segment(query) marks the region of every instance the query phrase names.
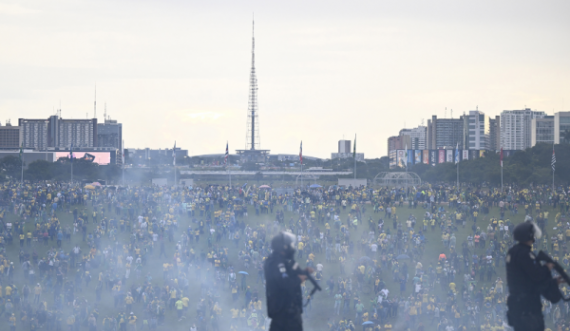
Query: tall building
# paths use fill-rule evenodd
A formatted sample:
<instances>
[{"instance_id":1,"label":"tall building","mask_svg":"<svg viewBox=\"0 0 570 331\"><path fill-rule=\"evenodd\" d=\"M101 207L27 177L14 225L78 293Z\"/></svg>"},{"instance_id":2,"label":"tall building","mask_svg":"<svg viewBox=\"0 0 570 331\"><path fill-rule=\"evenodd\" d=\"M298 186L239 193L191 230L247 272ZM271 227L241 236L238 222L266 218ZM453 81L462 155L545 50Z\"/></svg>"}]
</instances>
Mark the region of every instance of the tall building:
<instances>
[{"instance_id":1,"label":"tall building","mask_svg":"<svg viewBox=\"0 0 570 331\"><path fill-rule=\"evenodd\" d=\"M494 119L490 119L489 144L489 150L494 151L499 151L501 147L500 138L500 116L495 116L495 118Z\"/></svg>"},{"instance_id":2,"label":"tall building","mask_svg":"<svg viewBox=\"0 0 570 331\"><path fill-rule=\"evenodd\" d=\"M20 127L18 126L12 126L8 121L5 126L0 126L0 149L16 149L20 148L21 144L21 140Z\"/></svg>"},{"instance_id":3,"label":"tall building","mask_svg":"<svg viewBox=\"0 0 570 331\"><path fill-rule=\"evenodd\" d=\"M542 143L553 144L554 142L555 131L554 129L555 125L554 116L545 116L541 118L533 118L531 121L531 147L533 147L537 144Z\"/></svg>"},{"instance_id":4,"label":"tall building","mask_svg":"<svg viewBox=\"0 0 570 331\"><path fill-rule=\"evenodd\" d=\"M338 143L338 152L339 154L344 153L350 153L352 152L351 147L351 140L339 140Z\"/></svg>"},{"instance_id":5,"label":"tall building","mask_svg":"<svg viewBox=\"0 0 570 331\"><path fill-rule=\"evenodd\" d=\"M565 141L565 137L566 131L570 132L570 112L559 112L554 114L554 140L557 145ZM569 137L566 137L569 141L566 142L570 142L570 135Z\"/></svg>"},{"instance_id":6,"label":"tall building","mask_svg":"<svg viewBox=\"0 0 570 331\"><path fill-rule=\"evenodd\" d=\"M399 135L402 136L407 136L410 138L404 138L404 149L407 143L407 149L421 150L425 149L426 145L426 140L427 128L424 126L419 126L416 128L408 129L404 129L400 130Z\"/></svg>"},{"instance_id":7,"label":"tall building","mask_svg":"<svg viewBox=\"0 0 570 331\"><path fill-rule=\"evenodd\" d=\"M123 150L122 149L122 124L117 122L117 120L105 119L105 123L97 123L97 141L98 147L111 147L115 148L119 151Z\"/></svg>"},{"instance_id":8,"label":"tall building","mask_svg":"<svg viewBox=\"0 0 570 331\"><path fill-rule=\"evenodd\" d=\"M22 141L21 142L24 148L32 149L37 150L47 150L49 146L48 138L49 122L51 122L47 119L25 119L19 118L19 125L21 132Z\"/></svg>"},{"instance_id":9,"label":"tall building","mask_svg":"<svg viewBox=\"0 0 570 331\"><path fill-rule=\"evenodd\" d=\"M74 148L89 147L97 147L97 119L61 119L58 115L54 115L46 119L19 119L19 126L21 127L22 143L25 148L29 148L37 150L46 150L49 148L68 148L73 144Z\"/></svg>"},{"instance_id":10,"label":"tall building","mask_svg":"<svg viewBox=\"0 0 570 331\"><path fill-rule=\"evenodd\" d=\"M464 148L472 150L486 150L490 149L490 118L480 111L476 110L474 111L470 111L468 115L463 115L464 123L463 131L464 133Z\"/></svg>"},{"instance_id":11,"label":"tall building","mask_svg":"<svg viewBox=\"0 0 570 331\"><path fill-rule=\"evenodd\" d=\"M459 144L459 149L464 149L464 118L462 117L458 119L451 119L447 118L441 119L434 115L428 122L427 129L427 144L426 149L431 149L454 148Z\"/></svg>"},{"instance_id":12,"label":"tall building","mask_svg":"<svg viewBox=\"0 0 570 331\"><path fill-rule=\"evenodd\" d=\"M398 135L400 136L395 136L389 137L387 142L388 144L387 148L388 146L387 152L389 156L391 151L402 150L407 146L411 146L411 142L410 137L409 135ZM412 148L408 147L408 150Z\"/></svg>"},{"instance_id":13,"label":"tall building","mask_svg":"<svg viewBox=\"0 0 570 331\"><path fill-rule=\"evenodd\" d=\"M542 118L546 116L545 112L539 111L533 111L529 108L525 108L524 110L506 110L501 113L501 147L505 150L523 150L532 147L532 119L537 118Z\"/></svg>"}]
</instances>

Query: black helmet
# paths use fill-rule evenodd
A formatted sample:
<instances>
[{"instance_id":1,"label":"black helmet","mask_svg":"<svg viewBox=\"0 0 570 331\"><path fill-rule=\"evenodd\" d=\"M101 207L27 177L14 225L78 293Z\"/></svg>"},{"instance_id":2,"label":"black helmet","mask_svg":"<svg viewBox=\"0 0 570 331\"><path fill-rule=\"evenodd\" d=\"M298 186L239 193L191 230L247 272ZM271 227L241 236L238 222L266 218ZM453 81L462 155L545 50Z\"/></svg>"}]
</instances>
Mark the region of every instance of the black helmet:
<instances>
[{"instance_id":1,"label":"black helmet","mask_svg":"<svg viewBox=\"0 0 570 331\"><path fill-rule=\"evenodd\" d=\"M271 247L273 251L280 254L284 253L283 255L287 258L292 259L295 252L295 237L292 233L288 232L281 232L273 238L271 242Z\"/></svg>"},{"instance_id":2,"label":"black helmet","mask_svg":"<svg viewBox=\"0 0 570 331\"><path fill-rule=\"evenodd\" d=\"M533 242L537 239L541 237L542 233L541 231L535 223L527 221L516 226L513 231L513 235L515 240L521 242L526 242L532 240Z\"/></svg>"}]
</instances>

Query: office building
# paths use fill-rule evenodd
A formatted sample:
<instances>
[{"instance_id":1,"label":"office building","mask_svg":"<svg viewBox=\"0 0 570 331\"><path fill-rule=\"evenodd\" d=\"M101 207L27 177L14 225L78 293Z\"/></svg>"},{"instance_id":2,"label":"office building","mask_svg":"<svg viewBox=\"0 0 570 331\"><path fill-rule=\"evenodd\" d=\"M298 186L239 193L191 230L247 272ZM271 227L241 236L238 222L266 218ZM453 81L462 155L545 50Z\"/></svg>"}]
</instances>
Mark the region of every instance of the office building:
<instances>
[{"instance_id":1,"label":"office building","mask_svg":"<svg viewBox=\"0 0 570 331\"><path fill-rule=\"evenodd\" d=\"M411 146L411 144L410 135L398 135L400 136L395 136L389 137L387 142L388 146L386 147L388 147L387 151L389 156L391 151L401 150L405 149L405 146Z\"/></svg>"},{"instance_id":2,"label":"office building","mask_svg":"<svg viewBox=\"0 0 570 331\"><path fill-rule=\"evenodd\" d=\"M410 138L404 138L403 143L404 141L404 150L406 147L406 143L408 149L421 150L425 149L426 145L426 140L427 128L424 126L418 126L417 128L407 129L403 129L399 131L399 136L406 136Z\"/></svg>"},{"instance_id":3,"label":"office building","mask_svg":"<svg viewBox=\"0 0 570 331\"><path fill-rule=\"evenodd\" d=\"M463 149L464 141L464 118L454 119L445 118L441 119L434 115L428 122L427 129L427 144L426 149L439 149L454 148L459 144L459 149Z\"/></svg>"},{"instance_id":4,"label":"office building","mask_svg":"<svg viewBox=\"0 0 570 331\"><path fill-rule=\"evenodd\" d=\"M477 150L486 150L490 149L490 118L480 111L476 110L474 111L470 111L468 115L463 115L464 125L463 129L464 135L464 149Z\"/></svg>"},{"instance_id":5,"label":"office building","mask_svg":"<svg viewBox=\"0 0 570 331\"><path fill-rule=\"evenodd\" d=\"M105 123L97 123L97 141L98 147L111 147L115 148L120 151L122 150L122 124L117 122L117 120L105 119Z\"/></svg>"},{"instance_id":6,"label":"office building","mask_svg":"<svg viewBox=\"0 0 570 331\"><path fill-rule=\"evenodd\" d=\"M534 111L529 108L525 108L524 110L506 110L501 113L500 123L501 127L501 147L505 150L523 150L532 147L532 119L538 118L542 118L546 116L545 112L539 111Z\"/></svg>"},{"instance_id":7,"label":"office building","mask_svg":"<svg viewBox=\"0 0 570 331\"><path fill-rule=\"evenodd\" d=\"M352 152L351 147L351 141L349 140L339 140L338 143L338 152L339 154L350 153Z\"/></svg>"},{"instance_id":8,"label":"office building","mask_svg":"<svg viewBox=\"0 0 570 331\"><path fill-rule=\"evenodd\" d=\"M0 149L19 149L21 145L21 141L20 126L12 126L8 121L5 126L0 126Z\"/></svg>"},{"instance_id":9,"label":"office building","mask_svg":"<svg viewBox=\"0 0 570 331\"><path fill-rule=\"evenodd\" d=\"M495 116L495 118L490 120L489 142L489 147L488 149L492 151L499 151L501 147L500 136L500 116Z\"/></svg>"},{"instance_id":10,"label":"office building","mask_svg":"<svg viewBox=\"0 0 570 331\"><path fill-rule=\"evenodd\" d=\"M21 142L24 148L32 149L37 150L45 150L49 147L48 137L49 119L25 119L19 118L19 125L21 132Z\"/></svg>"},{"instance_id":11,"label":"office building","mask_svg":"<svg viewBox=\"0 0 570 331\"><path fill-rule=\"evenodd\" d=\"M533 118L531 121L531 147L533 147L537 144L542 143L553 144L554 142L555 131L554 129L555 125L554 116L545 116L541 118Z\"/></svg>"},{"instance_id":12,"label":"office building","mask_svg":"<svg viewBox=\"0 0 570 331\"><path fill-rule=\"evenodd\" d=\"M570 132L570 112L559 112L554 114L554 140L557 145L564 142L570 143L570 134L566 135L566 132Z\"/></svg>"}]
</instances>

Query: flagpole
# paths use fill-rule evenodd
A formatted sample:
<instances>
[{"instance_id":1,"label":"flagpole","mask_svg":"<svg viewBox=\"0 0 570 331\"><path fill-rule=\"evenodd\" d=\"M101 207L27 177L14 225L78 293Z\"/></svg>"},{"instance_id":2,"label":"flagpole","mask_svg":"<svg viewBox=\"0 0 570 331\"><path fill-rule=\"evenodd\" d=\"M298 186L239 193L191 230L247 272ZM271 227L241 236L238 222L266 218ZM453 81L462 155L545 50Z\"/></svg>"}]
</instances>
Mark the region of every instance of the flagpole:
<instances>
[{"instance_id":1,"label":"flagpole","mask_svg":"<svg viewBox=\"0 0 570 331\"><path fill-rule=\"evenodd\" d=\"M501 192L505 191L504 190L503 183L503 167L501 163Z\"/></svg>"},{"instance_id":2,"label":"flagpole","mask_svg":"<svg viewBox=\"0 0 570 331\"><path fill-rule=\"evenodd\" d=\"M24 165L23 159L22 157L21 164L21 183L23 186L23 181Z\"/></svg>"},{"instance_id":3,"label":"flagpole","mask_svg":"<svg viewBox=\"0 0 570 331\"><path fill-rule=\"evenodd\" d=\"M356 168L356 133L355 135L355 139L353 148L354 164L354 179L356 179L356 171L357 173Z\"/></svg>"}]
</instances>

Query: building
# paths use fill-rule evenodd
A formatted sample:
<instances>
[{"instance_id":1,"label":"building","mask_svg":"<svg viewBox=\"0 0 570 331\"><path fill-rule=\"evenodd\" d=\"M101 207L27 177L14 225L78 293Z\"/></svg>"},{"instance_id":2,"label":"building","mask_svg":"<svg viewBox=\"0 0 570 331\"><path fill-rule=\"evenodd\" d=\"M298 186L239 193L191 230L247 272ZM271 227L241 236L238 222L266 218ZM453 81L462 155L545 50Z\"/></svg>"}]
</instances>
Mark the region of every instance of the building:
<instances>
[{"instance_id":1,"label":"building","mask_svg":"<svg viewBox=\"0 0 570 331\"><path fill-rule=\"evenodd\" d=\"M21 141L21 131L19 126L12 126L8 121L5 126L0 126L0 149L19 149L22 144Z\"/></svg>"},{"instance_id":2,"label":"building","mask_svg":"<svg viewBox=\"0 0 570 331\"><path fill-rule=\"evenodd\" d=\"M531 147L533 147L537 144L541 143L554 144L554 136L555 135L554 128L555 124L554 120L554 116L545 116L541 118L533 118L531 122Z\"/></svg>"},{"instance_id":3,"label":"building","mask_svg":"<svg viewBox=\"0 0 570 331\"><path fill-rule=\"evenodd\" d=\"M427 144L426 149L436 149L455 148L458 144L460 149L464 149L464 118L462 117L458 119L439 119L435 115L428 121L427 128Z\"/></svg>"},{"instance_id":4,"label":"building","mask_svg":"<svg viewBox=\"0 0 570 331\"><path fill-rule=\"evenodd\" d=\"M111 147L115 148L120 151L122 150L122 144L123 140L122 135L122 124L117 122L117 120L105 119L105 123L97 123L97 141L98 147Z\"/></svg>"},{"instance_id":5,"label":"building","mask_svg":"<svg viewBox=\"0 0 570 331\"><path fill-rule=\"evenodd\" d=\"M480 111L476 110L474 111L470 111L468 115L463 115L464 125L463 129L464 135L464 141L463 143L464 149L479 150L490 150L490 118Z\"/></svg>"},{"instance_id":6,"label":"building","mask_svg":"<svg viewBox=\"0 0 570 331\"><path fill-rule=\"evenodd\" d=\"M143 149L125 149L125 158L129 158L126 161L132 164L137 165L164 164L169 165L167 164L173 165L173 149L155 149L145 148ZM180 148L176 148L175 153L177 159L184 158L188 158L188 150L184 150Z\"/></svg>"},{"instance_id":7,"label":"building","mask_svg":"<svg viewBox=\"0 0 570 331\"><path fill-rule=\"evenodd\" d=\"M410 135L401 135L397 136L393 136L388 138L388 148L387 150L389 156L392 151L393 151L406 149L405 148L405 146L411 146L411 144Z\"/></svg>"},{"instance_id":8,"label":"building","mask_svg":"<svg viewBox=\"0 0 570 331\"><path fill-rule=\"evenodd\" d=\"M71 146L74 148L87 148L98 147L97 140L97 118L89 119L63 119L59 118L55 120L57 124L56 131L56 140L54 146L49 147L68 148Z\"/></svg>"},{"instance_id":9,"label":"building","mask_svg":"<svg viewBox=\"0 0 570 331\"><path fill-rule=\"evenodd\" d=\"M19 119L19 126L21 127L22 143L24 147L36 150L46 150L49 148L68 148L72 145L79 148L90 148L97 147L97 119L63 119L57 115L53 115L46 119Z\"/></svg>"},{"instance_id":10,"label":"building","mask_svg":"<svg viewBox=\"0 0 570 331\"><path fill-rule=\"evenodd\" d=\"M490 119L489 144L489 150L494 151L499 151L501 147L500 136L500 116L496 116L494 119Z\"/></svg>"},{"instance_id":11,"label":"building","mask_svg":"<svg viewBox=\"0 0 570 331\"><path fill-rule=\"evenodd\" d=\"M339 140L338 143L338 153L341 154L346 153L350 153L351 151L351 140Z\"/></svg>"},{"instance_id":12,"label":"building","mask_svg":"<svg viewBox=\"0 0 570 331\"><path fill-rule=\"evenodd\" d=\"M25 149L26 148L36 150L45 150L49 147L48 137L49 119L25 119L19 118L19 125L21 132L21 143Z\"/></svg>"},{"instance_id":13,"label":"building","mask_svg":"<svg viewBox=\"0 0 570 331\"><path fill-rule=\"evenodd\" d=\"M557 144L564 142L570 143L570 135L565 136L566 131L570 132L570 112L559 112L554 114L554 142Z\"/></svg>"},{"instance_id":14,"label":"building","mask_svg":"<svg viewBox=\"0 0 570 331\"><path fill-rule=\"evenodd\" d=\"M501 127L501 147L505 150L523 150L532 147L532 120L536 118L542 118L546 116L545 112L539 111L532 111L529 107L522 110L506 110L501 113L500 123Z\"/></svg>"},{"instance_id":15,"label":"building","mask_svg":"<svg viewBox=\"0 0 570 331\"><path fill-rule=\"evenodd\" d=\"M426 140L427 128L424 126L419 126L416 128L408 129L404 129L400 130L399 135L402 136L407 136L410 138L404 138L403 143L404 141L404 148L419 150L425 149L426 145Z\"/></svg>"}]
</instances>

